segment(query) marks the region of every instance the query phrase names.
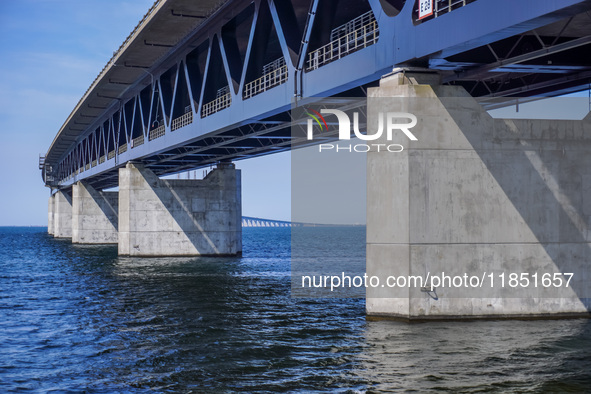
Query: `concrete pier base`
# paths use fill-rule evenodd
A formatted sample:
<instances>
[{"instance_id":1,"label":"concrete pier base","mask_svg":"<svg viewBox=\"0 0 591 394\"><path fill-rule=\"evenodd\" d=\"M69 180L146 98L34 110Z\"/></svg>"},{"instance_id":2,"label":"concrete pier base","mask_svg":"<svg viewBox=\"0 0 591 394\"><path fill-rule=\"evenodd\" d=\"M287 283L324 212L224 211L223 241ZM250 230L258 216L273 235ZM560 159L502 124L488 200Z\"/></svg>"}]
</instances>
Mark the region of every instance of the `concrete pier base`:
<instances>
[{"instance_id":1,"label":"concrete pier base","mask_svg":"<svg viewBox=\"0 0 591 394\"><path fill-rule=\"evenodd\" d=\"M54 235L54 213L55 197L53 194L49 197L48 204L48 234L50 235Z\"/></svg>"},{"instance_id":2,"label":"concrete pier base","mask_svg":"<svg viewBox=\"0 0 591 394\"><path fill-rule=\"evenodd\" d=\"M72 242L86 244L117 244L118 240L118 192L111 192L97 191L93 187L82 182L79 182L72 187L73 198L72 203Z\"/></svg>"},{"instance_id":3,"label":"concrete pier base","mask_svg":"<svg viewBox=\"0 0 591 394\"><path fill-rule=\"evenodd\" d=\"M403 135L396 141L407 149L399 153L369 151L367 161L367 276L379 276L383 285L389 277L420 277L426 280L421 287L399 282L397 287L368 288L366 307L368 315L410 320L517 317L587 316L591 307L590 283L591 273L591 120L589 116L583 121L551 120L516 120L494 119L461 87L436 85L436 76L398 74L382 80L379 87L370 89L368 95L368 119L374 119L380 113L404 111L416 115L419 124L411 130L419 141L411 141ZM466 285L466 281L436 283L433 276L476 278ZM564 273L573 273L568 287Z\"/></svg>"},{"instance_id":4,"label":"concrete pier base","mask_svg":"<svg viewBox=\"0 0 591 394\"><path fill-rule=\"evenodd\" d=\"M72 196L64 191L58 191L54 196L54 215L53 224L54 230L53 235L57 238L72 238Z\"/></svg>"},{"instance_id":5,"label":"concrete pier base","mask_svg":"<svg viewBox=\"0 0 591 394\"><path fill-rule=\"evenodd\" d=\"M119 170L119 231L118 250L120 255L137 256L184 256L207 255L236 255L242 252L241 207L241 182L240 171L235 169L233 164L221 164L202 180L162 180L142 165L131 163Z\"/></svg>"}]
</instances>

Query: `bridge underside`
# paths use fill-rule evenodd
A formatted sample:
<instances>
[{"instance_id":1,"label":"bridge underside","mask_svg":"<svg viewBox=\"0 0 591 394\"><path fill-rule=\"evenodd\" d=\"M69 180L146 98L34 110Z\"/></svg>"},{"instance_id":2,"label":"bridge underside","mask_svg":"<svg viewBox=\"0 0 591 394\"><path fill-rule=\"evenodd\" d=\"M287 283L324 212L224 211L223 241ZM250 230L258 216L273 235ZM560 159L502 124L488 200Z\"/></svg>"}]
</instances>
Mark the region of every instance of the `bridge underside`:
<instances>
[{"instance_id":1,"label":"bridge underside","mask_svg":"<svg viewBox=\"0 0 591 394\"><path fill-rule=\"evenodd\" d=\"M117 185L118 170L130 161L140 162L159 176L287 150L294 145L290 134L292 105L305 105L307 98L336 96L362 97L395 67L418 67L438 71L444 84L463 86L472 96L490 99L489 106L503 105L503 99L568 93L588 88L591 75L588 53L591 48L590 0L535 1L489 0L434 1L434 15L419 20L415 0L293 0L282 2L270 0L236 0L224 3L218 10L214 1L196 3L185 0L156 1L156 3L105 67L64 124L40 166L47 185L54 188L69 187L82 179L97 190Z\"/></svg>"},{"instance_id":2,"label":"bridge underside","mask_svg":"<svg viewBox=\"0 0 591 394\"><path fill-rule=\"evenodd\" d=\"M588 57L591 41L590 19L587 11L532 30L446 57L429 57L427 64L429 68L443 71L443 83L463 86L472 96L490 98L545 96L556 96L589 89L591 74L591 64Z\"/></svg>"}]
</instances>

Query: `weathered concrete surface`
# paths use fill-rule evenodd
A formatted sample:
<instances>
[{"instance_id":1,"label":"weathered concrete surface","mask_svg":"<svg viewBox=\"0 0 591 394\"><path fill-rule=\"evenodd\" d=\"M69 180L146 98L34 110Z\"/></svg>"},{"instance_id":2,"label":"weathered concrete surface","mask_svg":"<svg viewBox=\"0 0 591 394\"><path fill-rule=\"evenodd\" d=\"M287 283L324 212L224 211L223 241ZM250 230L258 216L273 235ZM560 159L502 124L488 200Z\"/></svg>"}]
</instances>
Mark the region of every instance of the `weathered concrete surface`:
<instances>
[{"instance_id":1,"label":"weathered concrete surface","mask_svg":"<svg viewBox=\"0 0 591 394\"><path fill-rule=\"evenodd\" d=\"M120 255L141 256L240 255L242 248L241 207L241 182L240 171L235 169L234 164L223 164L211 172L202 180L161 180L153 173L139 164L130 164L119 170L119 232L118 251Z\"/></svg>"},{"instance_id":2,"label":"weathered concrete surface","mask_svg":"<svg viewBox=\"0 0 591 394\"><path fill-rule=\"evenodd\" d=\"M54 212L55 198L53 194L49 196L48 205L48 234L50 235L54 235Z\"/></svg>"},{"instance_id":3,"label":"weathered concrete surface","mask_svg":"<svg viewBox=\"0 0 591 394\"><path fill-rule=\"evenodd\" d=\"M72 242L86 244L105 244L118 243L118 192L111 192L97 191L93 187L82 182L79 182L72 187L73 194L72 209Z\"/></svg>"},{"instance_id":4,"label":"weathered concrete surface","mask_svg":"<svg viewBox=\"0 0 591 394\"><path fill-rule=\"evenodd\" d=\"M62 191L58 191L54 196L54 237L59 238L72 238L72 197L68 192Z\"/></svg>"},{"instance_id":5,"label":"weathered concrete surface","mask_svg":"<svg viewBox=\"0 0 591 394\"><path fill-rule=\"evenodd\" d=\"M584 121L499 120L491 118L462 88L421 85L399 75L382 81L379 88L370 89L368 96L369 120L379 112L410 112L418 117L418 125L413 130L419 141L395 140L406 147L403 153L369 152L367 166L367 275L378 275L383 281L387 276L434 275L493 274L497 283L490 289L438 288L435 293L427 293L413 287L367 289L367 315L410 319L536 316L586 314L591 310L591 230L591 130L589 117ZM573 272L574 276L569 288L501 288L498 275ZM401 97L386 104L377 97Z\"/></svg>"}]
</instances>

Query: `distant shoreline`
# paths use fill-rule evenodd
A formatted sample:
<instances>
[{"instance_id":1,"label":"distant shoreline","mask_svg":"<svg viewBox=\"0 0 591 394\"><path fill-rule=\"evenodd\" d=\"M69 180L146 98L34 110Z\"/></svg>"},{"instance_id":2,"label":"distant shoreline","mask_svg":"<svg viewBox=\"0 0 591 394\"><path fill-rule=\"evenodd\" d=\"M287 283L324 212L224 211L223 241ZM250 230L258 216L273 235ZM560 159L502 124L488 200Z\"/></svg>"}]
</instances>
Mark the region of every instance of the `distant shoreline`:
<instances>
[{"instance_id":1,"label":"distant shoreline","mask_svg":"<svg viewBox=\"0 0 591 394\"><path fill-rule=\"evenodd\" d=\"M16 228L46 228L49 226L45 225L0 225L0 228L9 228L7 227Z\"/></svg>"}]
</instances>

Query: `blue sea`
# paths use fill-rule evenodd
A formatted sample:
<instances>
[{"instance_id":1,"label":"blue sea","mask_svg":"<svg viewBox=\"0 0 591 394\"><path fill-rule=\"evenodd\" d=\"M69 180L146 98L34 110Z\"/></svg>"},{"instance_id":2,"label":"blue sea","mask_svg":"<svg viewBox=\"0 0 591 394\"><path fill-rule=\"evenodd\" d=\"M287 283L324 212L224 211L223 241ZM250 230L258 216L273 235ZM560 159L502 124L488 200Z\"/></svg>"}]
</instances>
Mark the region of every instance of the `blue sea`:
<instances>
[{"instance_id":1,"label":"blue sea","mask_svg":"<svg viewBox=\"0 0 591 394\"><path fill-rule=\"evenodd\" d=\"M116 246L81 246L47 236L45 228L0 228L0 392L113 393L341 392L346 393L411 392L529 392L591 392L591 320L440 322L413 324L388 321L366 321L363 298L300 299L290 297L290 228L246 228L243 235L244 255L240 258L118 258ZM330 249L330 234L316 247Z\"/></svg>"}]
</instances>

